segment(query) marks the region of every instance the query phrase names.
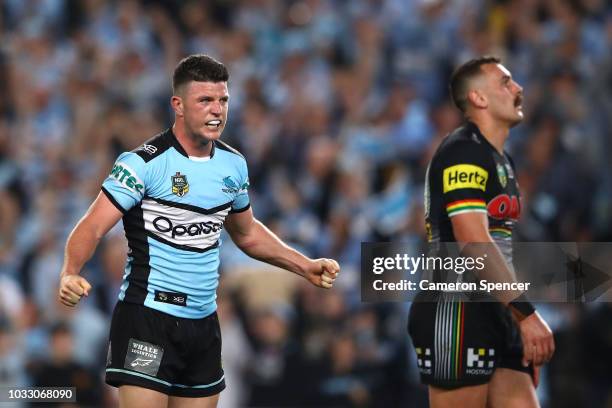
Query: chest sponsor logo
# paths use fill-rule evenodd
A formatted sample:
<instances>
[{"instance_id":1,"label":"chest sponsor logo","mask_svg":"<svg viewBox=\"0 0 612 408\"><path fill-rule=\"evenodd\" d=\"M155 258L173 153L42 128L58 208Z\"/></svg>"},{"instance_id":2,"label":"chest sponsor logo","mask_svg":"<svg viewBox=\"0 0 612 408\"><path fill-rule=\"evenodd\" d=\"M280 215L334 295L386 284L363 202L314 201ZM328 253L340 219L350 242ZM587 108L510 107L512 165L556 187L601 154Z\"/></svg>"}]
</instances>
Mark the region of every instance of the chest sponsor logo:
<instances>
[{"instance_id":1,"label":"chest sponsor logo","mask_svg":"<svg viewBox=\"0 0 612 408\"><path fill-rule=\"evenodd\" d=\"M488 172L481 167L469 164L459 164L443 169L443 192L446 193L454 190L470 188L485 191L488 178Z\"/></svg>"},{"instance_id":2,"label":"chest sponsor logo","mask_svg":"<svg viewBox=\"0 0 612 408\"><path fill-rule=\"evenodd\" d=\"M500 164L496 164L496 169L499 181L503 189L507 186L507 176L505 168Z\"/></svg>"},{"instance_id":3,"label":"chest sponsor logo","mask_svg":"<svg viewBox=\"0 0 612 408\"><path fill-rule=\"evenodd\" d=\"M508 219L517 220L519 219L521 210L520 201L518 197L514 195L511 196L507 194L500 194L487 203L487 211L489 216L496 219Z\"/></svg>"},{"instance_id":4,"label":"chest sponsor logo","mask_svg":"<svg viewBox=\"0 0 612 408\"><path fill-rule=\"evenodd\" d=\"M143 184L136 174L137 173L126 164L121 162L117 162L113 167L109 175L109 177L113 178L119 182L122 185L128 189L135 192L142 193L143 188Z\"/></svg>"},{"instance_id":5,"label":"chest sponsor logo","mask_svg":"<svg viewBox=\"0 0 612 408\"><path fill-rule=\"evenodd\" d=\"M203 214L186 209L171 206L159 203L145 198L142 202L143 216L145 229L149 232L163 240L169 241L172 244L189 246L198 249L203 249L215 244L219 237L223 228L223 224L226 217L229 212L230 207L225 208L213 214Z\"/></svg>"},{"instance_id":6,"label":"chest sponsor logo","mask_svg":"<svg viewBox=\"0 0 612 408\"><path fill-rule=\"evenodd\" d=\"M248 179L241 185L238 184L233 181L230 176L228 176L223 179L224 188L222 188L222 192L233 194L237 194L242 193L247 191L249 186L249 182Z\"/></svg>"},{"instance_id":7,"label":"chest sponsor logo","mask_svg":"<svg viewBox=\"0 0 612 408\"><path fill-rule=\"evenodd\" d=\"M149 343L136 339L130 338L124 364L124 368L143 373L148 375L155 376L157 375L164 351L160 346Z\"/></svg>"},{"instance_id":8,"label":"chest sponsor logo","mask_svg":"<svg viewBox=\"0 0 612 408\"><path fill-rule=\"evenodd\" d=\"M176 172L175 176L171 176L172 186L172 193L178 196L178 197L182 197L186 195L189 191L189 186L186 175L179 173L181 172Z\"/></svg>"},{"instance_id":9,"label":"chest sponsor logo","mask_svg":"<svg viewBox=\"0 0 612 408\"><path fill-rule=\"evenodd\" d=\"M207 221L190 223L191 224L174 224L170 218L162 216L159 216L153 220L153 226L158 232L165 233L170 233L172 238L187 236L191 237L210 234L218 232L223 228L223 224L220 222Z\"/></svg>"}]
</instances>

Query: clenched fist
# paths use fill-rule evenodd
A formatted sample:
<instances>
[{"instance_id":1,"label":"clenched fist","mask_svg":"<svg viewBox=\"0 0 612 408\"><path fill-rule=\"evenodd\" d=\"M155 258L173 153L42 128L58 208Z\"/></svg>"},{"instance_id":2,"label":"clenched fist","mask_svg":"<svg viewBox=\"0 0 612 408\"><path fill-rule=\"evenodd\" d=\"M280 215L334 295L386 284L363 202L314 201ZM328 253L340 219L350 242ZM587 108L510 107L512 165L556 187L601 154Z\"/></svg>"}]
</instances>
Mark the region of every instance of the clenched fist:
<instances>
[{"instance_id":1,"label":"clenched fist","mask_svg":"<svg viewBox=\"0 0 612 408\"><path fill-rule=\"evenodd\" d=\"M83 296L87 296L92 287L86 279L79 275L63 275L60 280L59 295L60 302L66 306L73 307L80 301Z\"/></svg>"},{"instance_id":2,"label":"clenched fist","mask_svg":"<svg viewBox=\"0 0 612 408\"><path fill-rule=\"evenodd\" d=\"M332 288L333 284L339 273L340 267L336 260L324 258L313 260L310 266L305 272L304 277L316 286L328 289Z\"/></svg>"}]
</instances>

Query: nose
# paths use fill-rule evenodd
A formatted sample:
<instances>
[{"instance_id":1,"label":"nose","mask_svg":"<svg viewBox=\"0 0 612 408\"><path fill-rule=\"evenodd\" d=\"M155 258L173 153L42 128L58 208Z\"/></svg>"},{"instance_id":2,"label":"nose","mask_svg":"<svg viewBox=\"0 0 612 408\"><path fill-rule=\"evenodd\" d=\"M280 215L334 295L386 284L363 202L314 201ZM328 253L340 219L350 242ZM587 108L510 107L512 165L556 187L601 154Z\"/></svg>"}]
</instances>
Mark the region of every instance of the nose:
<instances>
[{"instance_id":1,"label":"nose","mask_svg":"<svg viewBox=\"0 0 612 408\"><path fill-rule=\"evenodd\" d=\"M515 87L517 91L517 93L521 93L522 95L523 91L523 87L521 86L516 82L514 82Z\"/></svg>"},{"instance_id":2,"label":"nose","mask_svg":"<svg viewBox=\"0 0 612 408\"><path fill-rule=\"evenodd\" d=\"M213 102L211 105L211 113L215 115L220 116L222 113L222 107L220 102Z\"/></svg>"}]
</instances>

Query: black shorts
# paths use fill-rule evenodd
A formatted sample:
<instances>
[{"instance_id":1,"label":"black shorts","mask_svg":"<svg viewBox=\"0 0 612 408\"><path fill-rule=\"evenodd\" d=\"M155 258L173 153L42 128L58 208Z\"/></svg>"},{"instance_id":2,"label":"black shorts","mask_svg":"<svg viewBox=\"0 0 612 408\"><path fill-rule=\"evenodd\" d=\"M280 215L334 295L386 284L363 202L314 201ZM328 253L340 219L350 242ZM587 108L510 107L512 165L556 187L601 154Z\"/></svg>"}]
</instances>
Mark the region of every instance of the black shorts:
<instances>
[{"instance_id":1,"label":"black shorts","mask_svg":"<svg viewBox=\"0 0 612 408\"><path fill-rule=\"evenodd\" d=\"M498 302L470 302L456 301L451 296L435 294L436 301L419 301L419 296L411 307L408 325L408 330L417 354L417 363L422 383L443 388L451 388L488 383L497 367L506 368L533 374L532 366L522 367L522 343L519 330L508 309Z\"/></svg>"},{"instance_id":2,"label":"black shorts","mask_svg":"<svg viewBox=\"0 0 612 408\"><path fill-rule=\"evenodd\" d=\"M202 319L189 319L177 317L140 305L123 302L117 302L112 318L106 372L106 383L112 386L133 385L155 390L171 396L188 397L205 397L220 393L225 387L224 374L221 361L221 334L216 312Z\"/></svg>"}]
</instances>

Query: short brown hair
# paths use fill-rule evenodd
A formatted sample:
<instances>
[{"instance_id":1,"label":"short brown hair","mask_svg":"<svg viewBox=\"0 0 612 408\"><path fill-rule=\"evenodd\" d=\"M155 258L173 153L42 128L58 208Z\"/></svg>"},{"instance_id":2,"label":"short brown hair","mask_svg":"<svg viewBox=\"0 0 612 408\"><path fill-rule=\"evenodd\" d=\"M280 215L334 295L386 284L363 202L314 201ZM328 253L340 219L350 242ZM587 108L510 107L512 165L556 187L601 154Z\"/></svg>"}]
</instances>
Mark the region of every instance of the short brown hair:
<instances>
[{"instance_id":1,"label":"short brown hair","mask_svg":"<svg viewBox=\"0 0 612 408\"><path fill-rule=\"evenodd\" d=\"M229 74L227 69L224 64L209 56L204 54L193 54L181 60L176 67L173 74L173 91L175 95L178 88L182 85L191 81L204 82L211 82L215 83L222 82L227 82L229 78Z\"/></svg>"},{"instance_id":2,"label":"short brown hair","mask_svg":"<svg viewBox=\"0 0 612 408\"><path fill-rule=\"evenodd\" d=\"M481 73L481 65L496 63L497 64L501 62L500 58L493 56L483 56L469 60L457 68L452 74L450 80L450 93L453 102L458 109L465 113L467 106L467 102L468 84L471 79Z\"/></svg>"}]
</instances>

